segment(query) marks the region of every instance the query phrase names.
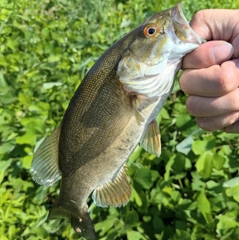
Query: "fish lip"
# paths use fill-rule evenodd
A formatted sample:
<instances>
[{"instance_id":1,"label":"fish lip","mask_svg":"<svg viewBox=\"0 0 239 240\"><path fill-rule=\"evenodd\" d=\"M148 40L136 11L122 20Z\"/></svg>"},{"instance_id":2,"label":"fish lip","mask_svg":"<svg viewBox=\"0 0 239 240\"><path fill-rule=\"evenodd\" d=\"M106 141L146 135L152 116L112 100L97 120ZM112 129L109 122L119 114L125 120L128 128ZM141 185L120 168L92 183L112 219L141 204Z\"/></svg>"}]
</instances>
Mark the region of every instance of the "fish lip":
<instances>
[{"instance_id":1,"label":"fish lip","mask_svg":"<svg viewBox=\"0 0 239 240\"><path fill-rule=\"evenodd\" d=\"M179 1L172 9L172 24L180 27L185 29L185 32L187 32L187 37L183 40L190 43L198 44L199 45L207 41L202 38L191 28L189 23L186 18L183 12L183 8L181 3Z\"/></svg>"}]
</instances>

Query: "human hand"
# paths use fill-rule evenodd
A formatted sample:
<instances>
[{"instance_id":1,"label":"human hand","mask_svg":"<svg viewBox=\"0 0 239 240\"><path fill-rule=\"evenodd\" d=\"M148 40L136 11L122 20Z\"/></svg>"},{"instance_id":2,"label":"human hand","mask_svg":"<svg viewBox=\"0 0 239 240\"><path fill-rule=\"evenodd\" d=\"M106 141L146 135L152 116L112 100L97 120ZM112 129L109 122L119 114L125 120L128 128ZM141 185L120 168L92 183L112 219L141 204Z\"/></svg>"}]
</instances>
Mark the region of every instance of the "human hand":
<instances>
[{"instance_id":1,"label":"human hand","mask_svg":"<svg viewBox=\"0 0 239 240\"><path fill-rule=\"evenodd\" d=\"M196 117L196 123L202 128L206 130L212 131L220 129L229 133L239 133L239 70L239 25L238 10L202 10L195 14L190 24L193 29L203 38L207 40L213 40L203 44L195 50L184 57L182 67L184 70L180 78L180 87L185 93L189 94L186 105L189 113Z\"/></svg>"}]
</instances>

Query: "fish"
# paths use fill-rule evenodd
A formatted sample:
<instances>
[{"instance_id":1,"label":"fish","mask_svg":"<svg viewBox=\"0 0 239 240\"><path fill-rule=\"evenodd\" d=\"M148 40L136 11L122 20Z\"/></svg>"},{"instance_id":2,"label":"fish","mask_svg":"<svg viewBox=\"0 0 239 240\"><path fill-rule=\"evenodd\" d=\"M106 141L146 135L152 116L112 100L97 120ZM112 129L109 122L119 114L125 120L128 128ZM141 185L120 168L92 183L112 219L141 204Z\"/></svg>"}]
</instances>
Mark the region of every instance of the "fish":
<instances>
[{"instance_id":1,"label":"fish","mask_svg":"<svg viewBox=\"0 0 239 240\"><path fill-rule=\"evenodd\" d=\"M95 63L83 79L71 100L60 124L49 137L44 140L35 153L30 171L35 183L46 186L51 186L61 178L60 192L49 213L49 219L59 218L63 217L69 220L75 231L88 240L96 240L97 236L88 211L87 200L91 193L96 205L103 207L113 206L118 207L126 205L131 197L131 187L126 172L126 161L139 143L148 152L157 156L161 155L161 142L159 128L156 118L172 90L175 77L180 69L183 57L203 43L203 39L192 30L182 11L182 5L179 3L172 8L156 13L112 45Z\"/></svg>"}]
</instances>

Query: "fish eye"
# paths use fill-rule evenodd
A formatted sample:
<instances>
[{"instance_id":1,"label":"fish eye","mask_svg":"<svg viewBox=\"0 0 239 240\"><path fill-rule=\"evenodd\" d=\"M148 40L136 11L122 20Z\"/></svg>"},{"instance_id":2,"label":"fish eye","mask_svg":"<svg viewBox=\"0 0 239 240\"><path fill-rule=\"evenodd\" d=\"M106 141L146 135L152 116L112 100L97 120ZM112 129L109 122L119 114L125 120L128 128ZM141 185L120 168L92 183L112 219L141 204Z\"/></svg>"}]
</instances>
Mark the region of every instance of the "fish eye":
<instances>
[{"instance_id":1,"label":"fish eye","mask_svg":"<svg viewBox=\"0 0 239 240\"><path fill-rule=\"evenodd\" d=\"M149 28L148 31L149 36L150 35L154 34L155 30L154 28Z\"/></svg>"},{"instance_id":2,"label":"fish eye","mask_svg":"<svg viewBox=\"0 0 239 240\"><path fill-rule=\"evenodd\" d=\"M150 37L154 35L158 32L158 29L156 25L150 24L152 25L147 25L144 29L144 33L145 37L149 38Z\"/></svg>"}]
</instances>

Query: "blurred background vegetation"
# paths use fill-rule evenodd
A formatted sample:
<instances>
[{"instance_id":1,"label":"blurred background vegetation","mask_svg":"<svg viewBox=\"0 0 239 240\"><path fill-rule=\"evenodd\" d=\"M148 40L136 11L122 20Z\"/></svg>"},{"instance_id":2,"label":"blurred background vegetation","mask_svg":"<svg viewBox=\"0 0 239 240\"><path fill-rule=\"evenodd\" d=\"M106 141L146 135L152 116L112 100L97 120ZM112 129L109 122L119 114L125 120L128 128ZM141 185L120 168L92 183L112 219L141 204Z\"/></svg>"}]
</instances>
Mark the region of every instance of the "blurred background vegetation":
<instances>
[{"instance_id":1,"label":"blurred background vegetation","mask_svg":"<svg viewBox=\"0 0 239 240\"><path fill-rule=\"evenodd\" d=\"M79 239L66 220L46 221L50 206L59 192L59 183L47 189L34 183L29 173L34 150L46 136L50 134L59 123L75 90L96 59L115 41L138 25L153 13L173 6L178 1L142 0L45 0L41 1L27 0L0 0L0 175L0 240L33 239ZM239 182L237 178L239 169L238 152L238 136L219 132L210 133L199 129L195 124L194 118L189 115L185 107L186 96L180 91L177 80L173 93L167 101L159 116L162 139L162 154L159 159L138 147L128 161L128 173L130 177L133 191L129 204L121 208L98 208L89 199L90 213L100 240L125 239L131 240L172 239L180 240L201 239L239 239ZM239 8L239 2L230 0L194 1L186 0L182 2L186 17L190 20L196 11L207 8Z\"/></svg>"}]
</instances>

